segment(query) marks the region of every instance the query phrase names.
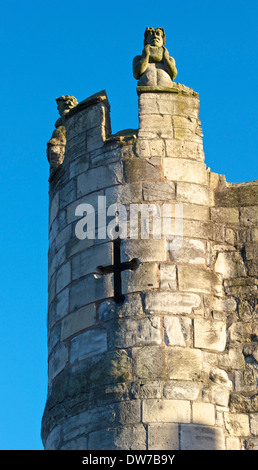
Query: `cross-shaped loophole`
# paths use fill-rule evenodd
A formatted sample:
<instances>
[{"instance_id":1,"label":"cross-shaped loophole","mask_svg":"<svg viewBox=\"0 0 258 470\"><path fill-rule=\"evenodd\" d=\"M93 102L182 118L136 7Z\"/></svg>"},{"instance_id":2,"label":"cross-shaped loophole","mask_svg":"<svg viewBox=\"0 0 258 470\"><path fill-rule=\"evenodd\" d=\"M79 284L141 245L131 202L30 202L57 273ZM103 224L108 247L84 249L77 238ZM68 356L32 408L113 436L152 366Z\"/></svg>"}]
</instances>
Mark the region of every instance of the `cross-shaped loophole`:
<instances>
[{"instance_id":1,"label":"cross-shaped loophole","mask_svg":"<svg viewBox=\"0 0 258 470\"><path fill-rule=\"evenodd\" d=\"M118 237L117 239L113 240L113 244L114 248L113 253L113 265L105 266L97 266L97 272L101 274L105 274L112 273L114 274L114 299L116 303L123 303L125 298L122 294L122 285L121 272L125 270L134 270L139 266L139 261L136 257L129 261L121 263L121 239Z\"/></svg>"}]
</instances>

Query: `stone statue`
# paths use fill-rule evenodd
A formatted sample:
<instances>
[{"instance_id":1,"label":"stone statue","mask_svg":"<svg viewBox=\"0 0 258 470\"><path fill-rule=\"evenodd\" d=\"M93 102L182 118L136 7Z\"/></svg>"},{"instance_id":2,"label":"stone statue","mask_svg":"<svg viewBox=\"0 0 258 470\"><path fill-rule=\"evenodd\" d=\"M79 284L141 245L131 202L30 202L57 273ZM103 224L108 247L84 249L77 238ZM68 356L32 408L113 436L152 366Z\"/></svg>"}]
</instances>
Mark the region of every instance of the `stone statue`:
<instances>
[{"instance_id":1,"label":"stone statue","mask_svg":"<svg viewBox=\"0 0 258 470\"><path fill-rule=\"evenodd\" d=\"M135 57L133 61L133 75L138 80L138 86L152 86L167 87L171 88L173 86L172 82L177 75L177 71L174 58L169 56L169 53L165 46L165 33L163 28L159 27L157 28L146 28L144 36L144 48L141 55Z\"/></svg>"},{"instance_id":2,"label":"stone statue","mask_svg":"<svg viewBox=\"0 0 258 470\"><path fill-rule=\"evenodd\" d=\"M56 121L55 126L56 128L63 124L64 120L63 118L73 107L77 106L78 102L76 98L73 96L68 95L64 96L62 95L61 97L57 98L56 99L57 104L57 108L61 117Z\"/></svg>"},{"instance_id":3,"label":"stone statue","mask_svg":"<svg viewBox=\"0 0 258 470\"><path fill-rule=\"evenodd\" d=\"M66 129L64 124L65 122L64 116L69 112L71 108L75 107L78 103L76 98L67 94L66 96L62 96L56 99L57 104L57 108L61 117L56 121L55 126L56 128L52 135L50 140L47 144L47 157L50 164L50 168L51 172L61 165L63 163L65 151L66 139Z\"/></svg>"}]
</instances>

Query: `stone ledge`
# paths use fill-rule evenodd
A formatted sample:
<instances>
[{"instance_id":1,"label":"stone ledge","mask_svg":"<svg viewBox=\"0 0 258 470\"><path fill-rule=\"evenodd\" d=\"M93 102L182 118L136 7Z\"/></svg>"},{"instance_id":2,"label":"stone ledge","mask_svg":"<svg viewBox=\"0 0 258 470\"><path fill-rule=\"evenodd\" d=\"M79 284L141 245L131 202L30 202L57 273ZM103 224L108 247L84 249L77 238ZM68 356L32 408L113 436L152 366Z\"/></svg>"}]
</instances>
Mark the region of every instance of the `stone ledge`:
<instances>
[{"instance_id":1,"label":"stone ledge","mask_svg":"<svg viewBox=\"0 0 258 470\"><path fill-rule=\"evenodd\" d=\"M137 86L136 90L138 95L142 93L174 93L182 95L189 95L193 96L197 98L199 97L199 94L192 89L178 83L173 83L172 87L149 86Z\"/></svg>"}]
</instances>

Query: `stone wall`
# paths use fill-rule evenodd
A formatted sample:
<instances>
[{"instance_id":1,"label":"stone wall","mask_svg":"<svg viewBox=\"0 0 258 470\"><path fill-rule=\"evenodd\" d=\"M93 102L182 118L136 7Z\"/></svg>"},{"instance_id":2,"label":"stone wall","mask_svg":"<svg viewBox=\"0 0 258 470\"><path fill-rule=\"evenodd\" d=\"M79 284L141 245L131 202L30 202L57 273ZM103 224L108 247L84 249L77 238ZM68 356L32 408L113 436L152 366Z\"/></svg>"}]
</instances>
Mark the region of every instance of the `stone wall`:
<instances>
[{"instance_id":1,"label":"stone wall","mask_svg":"<svg viewBox=\"0 0 258 470\"><path fill-rule=\"evenodd\" d=\"M115 449L165 450L212 449L251 449L258 445L258 418L256 389L257 373L257 253L258 233L257 182L230 184L225 181L225 177L211 172L205 165L199 114L199 95L183 85L175 84L171 93L138 88L139 102L139 129L111 134L108 99L103 91L78 104L65 116L66 144L64 161L50 178L49 255L49 310L48 317L49 385L47 401L42 422L42 439L46 449L110 450ZM103 273L98 268L113 265L115 244L109 237L103 237L103 195L108 208L112 204L123 204L130 216L132 205L152 206L149 238L144 237L145 226L139 224L138 233L132 232L121 240L121 263L137 258L137 267L121 271L121 288L125 300L118 304L114 299L114 272ZM176 247L174 235L156 236L154 226L166 204L170 204L173 230L178 220L176 211L179 204L184 208L180 218L183 229L182 247ZM93 205L97 223L89 238L78 239L75 228L85 214L75 211L78 206L85 203ZM127 227L133 228L128 216Z\"/></svg>"}]
</instances>

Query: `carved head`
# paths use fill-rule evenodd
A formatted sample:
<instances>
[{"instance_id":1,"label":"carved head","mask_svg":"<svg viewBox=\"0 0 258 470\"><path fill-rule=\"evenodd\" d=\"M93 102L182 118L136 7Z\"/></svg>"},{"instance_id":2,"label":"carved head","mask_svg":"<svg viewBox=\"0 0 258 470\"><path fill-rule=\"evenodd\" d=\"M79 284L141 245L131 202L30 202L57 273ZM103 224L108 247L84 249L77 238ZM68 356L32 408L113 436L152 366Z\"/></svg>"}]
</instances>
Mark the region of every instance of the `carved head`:
<instances>
[{"instance_id":1,"label":"carved head","mask_svg":"<svg viewBox=\"0 0 258 470\"><path fill-rule=\"evenodd\" d=\"M57 98L56 99L57 104L57 108L59 112L60 116L62 116L68 112L71 108L75 107L78 103L77 99L73 96L68 95L64 96L62 95L61 97Z\"/></svg>"},{"instance_id":2,"label":"carved head","mask_svg":"<svg viewBox=\"0 0 258 470\"><path fill-rule=\"evenodd\" d=\"M147 27L144 34L144 47L148 44L155 47L160 47L165 45L165 34L164 29L160 27L156 28L149 28Z\"/></svg>"}]
</instances>

